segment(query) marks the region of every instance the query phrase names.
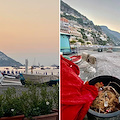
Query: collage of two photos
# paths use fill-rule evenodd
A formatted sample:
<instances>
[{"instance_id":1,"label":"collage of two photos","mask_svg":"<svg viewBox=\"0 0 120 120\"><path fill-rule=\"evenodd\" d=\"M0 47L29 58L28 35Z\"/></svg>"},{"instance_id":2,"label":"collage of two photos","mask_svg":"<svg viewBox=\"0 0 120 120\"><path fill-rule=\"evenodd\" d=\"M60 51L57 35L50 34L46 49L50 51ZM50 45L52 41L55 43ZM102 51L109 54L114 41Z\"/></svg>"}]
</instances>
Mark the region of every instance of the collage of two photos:
<instances>
[{"instance_id":1,"label":"collage of two photos","mask_svg":"<svg viewBox=\"0 0 120 120\"><path fill-rule=\"evenodd\" d=\"M0 32L1 49L0 52L0 120L120 120L120 69L119 63L120 59L120 16L119 12L120 12L119 6L120 2L117 0L90 0L92 1L84 0L51 0L53 1L46 0L42 1L38 0L0 0L0 13L1 17L0 22L1 27Z\"/></svg>"}]
</instances>

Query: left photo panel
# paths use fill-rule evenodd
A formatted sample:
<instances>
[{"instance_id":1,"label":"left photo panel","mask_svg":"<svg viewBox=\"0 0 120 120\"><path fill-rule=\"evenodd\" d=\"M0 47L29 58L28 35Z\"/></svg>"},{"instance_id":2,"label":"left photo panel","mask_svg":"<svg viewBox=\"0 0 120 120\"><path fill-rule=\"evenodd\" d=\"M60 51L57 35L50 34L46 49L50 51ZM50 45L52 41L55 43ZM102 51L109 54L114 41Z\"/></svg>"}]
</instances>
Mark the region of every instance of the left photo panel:
<instances>
[{"instance_id":1,"label":"left photo panel","mask_svg":"<svg viewBox=\"0 0 120 120\"><path fill-rule=\"evenodd\" d=\"M59 120L58 112L59 114L59 0L51 0L53 1L46 0L42 1L38 0L0 0L0 17L1 15L0 24L1 27L0 32L0 91L0 119L11 120L20 120L37 119L48 120L52 118L55 120Z\"/></svg>"}]
</instances>

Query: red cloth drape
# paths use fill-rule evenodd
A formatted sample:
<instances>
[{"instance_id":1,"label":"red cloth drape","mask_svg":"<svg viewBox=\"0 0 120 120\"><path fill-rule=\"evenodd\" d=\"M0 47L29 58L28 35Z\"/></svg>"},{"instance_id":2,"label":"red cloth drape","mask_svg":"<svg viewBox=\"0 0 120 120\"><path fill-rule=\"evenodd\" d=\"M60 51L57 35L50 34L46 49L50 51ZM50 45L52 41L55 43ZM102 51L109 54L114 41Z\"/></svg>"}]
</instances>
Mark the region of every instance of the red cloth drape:
<instances>
[{"instance_id":1,"label":"red cloth drape","mask_svg":"<svg viewBox=\"0 0 120 120\"><path fill-rule=\"evenodd\" d=\"M93 100L97 97L98 93L98 92L97 88L91 85L87 85L78 77L79 73L80 73L79 68L77 65L61 56L60 66L61 74L60 78L61 78L60 88L61 92L60 91L61 103L61 120L83 120Z\"/></svg>"}]
</instances>

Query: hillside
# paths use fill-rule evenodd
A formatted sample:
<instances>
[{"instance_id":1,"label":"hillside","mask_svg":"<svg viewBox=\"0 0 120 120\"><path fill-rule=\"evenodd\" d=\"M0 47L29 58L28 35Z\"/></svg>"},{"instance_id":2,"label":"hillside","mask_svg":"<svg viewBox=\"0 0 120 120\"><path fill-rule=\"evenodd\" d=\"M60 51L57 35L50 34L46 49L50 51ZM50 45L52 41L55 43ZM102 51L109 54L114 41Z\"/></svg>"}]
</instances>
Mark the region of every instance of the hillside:
<instances>
[{"instance_id":1,"label":"hillside","mask_svg":"<svg viewBox=\"0 0 120 120\"><path fill-rule=\"evenodd\" d=\"M0 66L22 66L22 64L14 60L6 55L2 52L0 52Z\"/></svg>"},{"instance_id":2,"label":"hillside","mask_svg":"<svg viewBox=\"0 0 120 120\"><path fill-rule=\"evenodd\" d=\"M85 16L78 12L78 11L71 7L67 4L62 1L61 2L60 10L65 14L61 15L61 17L64 17L68 19L68 20L72 20L77 22L77 23L82 25L83 26L87 26L95 29L99 31L101 31L101 28L98 26L94 25L94 23Z\"/></svg>"},{"instance_id":3,"label":"hillside","mask_svg":"<svg viewBox=\"0 0 120 120\"><path fill-rule=\"evenodd\" d=\"M60 28L62 32L64 28L64 25L66 25L65 28L68 29L67 33L71 34L71 35L76 37L75 41L76 40L81 41L84 43L88 41L90 41L94 44L104 45L108 44L106 45L120 45L120 33L116 32L117 31L112 31L109 29L102 26L97 25L93 25L95 24L85 16L83 15L79 12L67 4L62 1L61 0L60 10L61 18L64 18L68 20L69 22L67 26L67 24L63 24L63 22L61 22L61 24ZM78 37L79 35L79 39Z\"/></svg>"}]
</instances>

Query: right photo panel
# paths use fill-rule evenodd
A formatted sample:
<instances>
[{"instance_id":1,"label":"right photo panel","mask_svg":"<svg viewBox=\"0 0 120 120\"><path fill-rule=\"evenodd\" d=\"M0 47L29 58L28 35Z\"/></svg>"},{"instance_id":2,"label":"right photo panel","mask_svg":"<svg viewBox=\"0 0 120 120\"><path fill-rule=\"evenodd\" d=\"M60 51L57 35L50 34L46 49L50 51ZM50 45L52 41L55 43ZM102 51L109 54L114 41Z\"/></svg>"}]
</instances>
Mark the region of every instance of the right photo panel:
<instances>
[{"instance_id":1,"label":"right photo panel","mask_svg":"<svg viewBox=\"0 0 120 120\"><path fill-rule=\"evenodd\" d=\"M120 23L119 25L120 17L120 1L114 0L94 0L88 1L90 0L73 0L75 1L67 0L60 0L60 32L60 120L120 120Z\"/></svg>"}]
</instances>

